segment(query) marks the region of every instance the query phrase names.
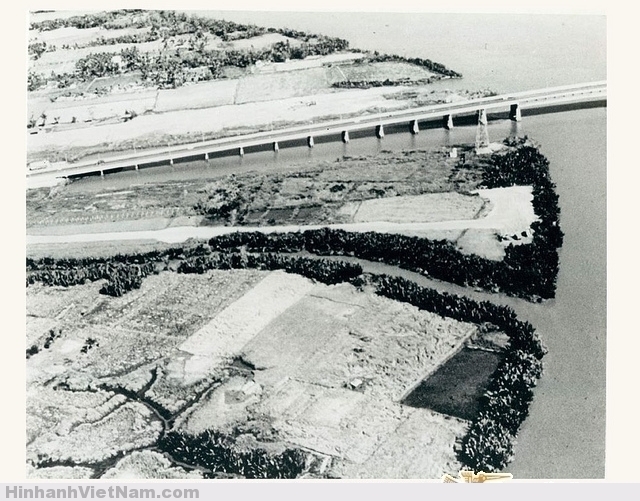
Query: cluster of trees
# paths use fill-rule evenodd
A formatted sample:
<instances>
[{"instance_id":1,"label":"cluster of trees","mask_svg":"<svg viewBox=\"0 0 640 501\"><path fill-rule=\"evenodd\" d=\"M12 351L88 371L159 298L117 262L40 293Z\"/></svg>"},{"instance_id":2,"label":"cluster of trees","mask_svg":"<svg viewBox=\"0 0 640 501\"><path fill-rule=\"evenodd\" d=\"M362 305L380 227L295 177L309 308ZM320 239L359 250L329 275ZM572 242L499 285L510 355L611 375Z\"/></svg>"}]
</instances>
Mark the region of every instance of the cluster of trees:
<instances>
[{"instance_id":1,"label":"cluster of trees","mask_svg":"<svg viewBox=\"0 0 640 501\"><path fill-rule=\"evenodd\" d=\"M324 36L320 41L313 43L304 43L299 46L292 46L288 42L279 42L262 49L238 50L207 50L202 47L197 50L164 50L158 53L142 53L136 47L126 48L118 52L101 52L91 53L76 62L75 74L54 74L47 76L33 72L28 73L28 91L37 90L53 80L59 88L67 87L77 80L86 81L99 77L112 76L120 73L139 71L144 82L161 87L177 88L189 81L204 81L223 77L224 68L229 67L246 68L258 62L280 62L290 59L303 59L308 56L329 54L342 49L346 42ZM116 63L116 56L122 58L122 64ZM191 74L195 69L206 70Z\"/></svg>"},{"instance_id":2,"label":"cluster of trees","mask_svg":"<svg viewBox=\"0 0 640 501\"><path fill-rule=\"evenodd\" d=\"M273 479L294 479L303 472L305 465L305 455L299 449L287 449L279 454L272 454L263 449L257 448L246 450L241 450L237 447L233 438L217 431L206 431L197 435L190 435L180 431L171 431L160 439L158 445L160 449L179 461L210 470L214 477L216 473L232 474L252 479L260 478Z\"/></svg>"},{"instance_id":3,"label":"cluster of trees","mask_svg":"<svg viewBox=\"0 0 640 501\"><path fill-rule=\"evenodd\" d=\"M144 278L150 274L156 272L156 268L154 263L146 263L141 265L136 264L116 267L114 271L107 276L107 281L100 290L100 293L116 297L119 297L131 290L140 288Z\"/></svg>"},{"instance_id":4,"label":"cluster of trees","mask_svg":"<svg viewBox=\"0 0 640 501\"><path fill-rule=\"evenodd\" d=\"M139 71L144 81L163 87L179 87L190 79L190 71L197 69L208 69L198 73L197 80L207 80L221 78L225 67L247 68L259 62L280 62L290 59L302 59L311 55L326 55L342 49L344 45L340 39L331 39L326 37L318 42L311 44L304 43L299 46L291 46L288 41L276 43L262 49L234 50L206 50L203 46L197 50L165 50L158 53L141 53L136 47L124 49L119 52L90 54L78 62L76 66L78 76L83 79L116 74L121 68L117 65L104 64L105 61L111 61L114 56L120 56L123 61L122 70L126 72ZM89 65L92 71L88 74L84 69ZM96 67L102 71L96 72Z\"/></svg>"},{"instance_id":5,"label":"cluster of trees","mask_svg":"<svg viewBox=\"0 0 640 501\"><path fill-rule=\"evenodd\" d=\"M87 338L84 344L80 350L82 354L85 354L91 349L95 346L99 346L99 343L93 338Z\"/></svg>"},{"instance_id":6,"label":"cluster of trees","mask_svg":"<svg viewBox=\"0 0 640 501\"><path fill-rule=\"evenodd\" d=\"M528 415L529 406L533 398L533 390L542 373L542 359L546 351L531 324L518 320L514 311L509 307L495 305L489 302L478 302L468 298L439 292L425 288L404 278L374 275L369 279L376 286L376 293L395 300L406 302L425 310L462 321L478 323L490 323L509 336L509 344L497 369L480 401L480 410L457 447L458 460L465 466L476 471L494 472L503 469L512 458L514 442L521 424Z\"/></svg>"},{"instance_id":7,"label":"cluster of trees","mask_svg":"<svg viewBox=\"0 0 640 501\"><path fill-rule=\"evenodd\" d=\"M163 38L191 34L212 34L226 41L251 38L268 33L276 33L305 42L320 43L336 43L345 48L349 47L346 40L308 33L287 28L266 28L254 25L237 23L220 19L215 19L167 10L147 11L130 9L132 10L118 10L70 17L66 19L54 19L30 23L30 30L48 31L65 27L72 27L80 29L99 27L106 29L137 28L152 27L147 33L139 35L143 38L130 38L126 35L110 38L102 37L93 41L88 45L106 45L118 43L127 43L143 41L153 41Z\"/></svg>"},{"instance_id":8,"label":"cluster of trees","mask_svg":"<svg viewBox=\"0 0 640 501\"><path fill-rule=\"evenodd\" d=\"M335 82L331 86L335 88L356 89L366 89L374 87L395 86L424 85L432 83L434 79L432 78L419 79L401 78L403 79L392 80L388 79L382 80L346 80Z\"/></svg>"},{"instance_id":9,"label":"cluster of trees","mask_svg":"<svg viewBox=\"0 0 640 501\"><path fill-rule=\"evenodd\" d=\"M28 44L28 54L34 57L34 59L38 60L47 49L47 45L46 42L34 41Z\"/></svg>"},{"instance_id":10,"label":"cluster of trees","mask_svg":"<svg viewBox=\"0 0 640 501\"><path fill-rule=\"evenodd\" d=\"M44 341L43 346L44 349L49 349L55 340L62 335L62 328L54 328L50 329ZM32 356L38 353L40 349L37 344L33 344L31 347L26 350L26 359L28 359Z\"/></svg>"},{"instance_id":11,"label":"cluster of trees","mask_svg":"<svg viewBox=\"0 0 640 501\"><path fill-rule=\"evenodd\" d=\"M41 74L35 72L29 71L27 81L27 90L30 92L37 90L45 86L48 80Z\"/></svg>"},{"instance_id":12,"label":"cluster of trees","mask_svg":"<svg viewBox=\"0 0 640 501\"><path fill-rule=\"evenodd\" d=\"M67 75L63 78L34 75L28 83L28 90L37 90L53 78L59 88L68 87L74 78L83 80L116 74L120 68L110 60L117 54L126 60L124 71L141 71L145 82L164 87L179 87L187 81L209 80L221 77L223 68L227 66L245 68L259 62L283 62L289 59L303 59L309 56L326 55L349 48L348 40L283 28L266 28L168 11L120 10L31 23L31 29L45 31L65 27L86 28L101 27L107 29L151 27L149 31L126 34L115 37L100 37L77 47L149 42L184 35L190 35L190 49L178 48L169 50L166 46L159 54L140 54L136 47L119 52L90 54L78 61L75 75ZM212 34L226 41L256 37L267 33L277 33L301 42L293 45L287 40L275 43L264 49L238 50L206 50L206 35ZM393 61L414 64L428 69L443 76L462 77L459 73L450 70L443 65L426 59L386 55L374 52L365 60L370 62ZM410 82L392 81L340 82L333 87L355 88L412 83L429 83L431 79ZM35 42L29 45L29 52L37 58L46 48L45 42ZM195 68L206 69L194 76L188 73Z\"/></svg>"},{"instance_id":13,"label":"cluster of trees","mask_svg":"<svg viewBox=\"0 0 640 501\"><path fill-rule=\"evenodd\" d=\"M94 78L118 74L120 70L120 66L114 59L115 53L100 53L92 53L80 59L76 63L76 75L83 80L90 80Z\"/></svg>"},{"instance_id":14,"label":"cluster of trees","mask_svg":"<svg viewBox=\"0 0 640 501\"><path fill-rule=\"evenodd\" d=\"M100 290L100 293L118 297L129 291L140 287L143 279L150 274L156 272L156 266L153 261L145 262L141 264L133 264L103 259L84 259L80 260L68 259L54 260L49 257L39 261L27 259L27 273L26 282L27 286L36 283L41 283L48 286L62 286L66 287L106 279L107 281Z\"/></svg>"},{"instance_id":15,"label":"cluster of trees","mask_svg":"<svg viewBox=\"0 0 640 501\"><path fill-rule=\"evenodd\" d=\"M131 13L140 12L133 10L116 10L112 11L108 11L64 18L49 19L37 22L30 22L30 30L49 31L54 30L59 28L72 27L80 29L109 26L115 20ZM121 27L119 24L117 27Z\"/></svg>"},{"instance_id":16,"label":"cluster of trees","mask_svg":"<svg viewBox=\"0 0 640 501\"><path fill-rule=\"evenodd\" d=\"M203 273L212 269L233 269L252 268L266 270L282 269L290 273L295 273L326 284L335 284L353 280L362 274L362 269L360 265L341 261L325 260L296 256L289 256L271 253L254 254L240 253L223 253L216 252L205 255L198 255L185 258L178 267L177 271L181 273Z\"/></svg>"}]
</instances>

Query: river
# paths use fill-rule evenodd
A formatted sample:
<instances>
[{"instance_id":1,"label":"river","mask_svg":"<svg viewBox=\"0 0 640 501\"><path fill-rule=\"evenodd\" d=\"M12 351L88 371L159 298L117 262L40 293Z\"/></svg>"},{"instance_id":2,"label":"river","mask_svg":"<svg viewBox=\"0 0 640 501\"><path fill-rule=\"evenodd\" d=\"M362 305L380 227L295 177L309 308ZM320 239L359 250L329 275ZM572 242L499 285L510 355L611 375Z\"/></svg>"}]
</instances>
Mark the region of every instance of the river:
<instances>
[{"instance_id":1,"label":"river","mask_svg":"<svg viewBox=\"0 0 640 501\"><path fill-rule=\"evenodd\" d=\"M491 140L499 140L510 134L528 135L540 144L551 165L551 174L560 197L561 225L566 237L560 253L560 269L556 299L539 305L491 294L491 300L513 306L520 317L534 324L550 351L545 358L545 373L537 389L530 416L523 425L515 451L515 460L507 468L517 478L604 478L605 441L606 259L606 107L526 117L519 125L508 121L491 121L489 128ZM353 14L223 12L208 15L269 26L283 26L347 38L354 47L411 56L428 57L464 74L465 79L436 84L442 86L474 89L485 88L506 92L606 79L605 18L590 16L489 16L442 15L358 14L356 23ZM114 174L101 179L85 179L68 187L71 191L123 187L136 183L177 179L215 177L235 171L290 169L292 163L334 159L343 155L371 154L382 149L398 150L474 141L474 127L459 127L450 131L431 129L414 136L407 134L388 134L382 141L371 136L346 143L317 143L313 149L302 147L221 159L207 163L201 162ZM439 284L445 290L459 291L456 287Z\"/></svg>"}]
</instances>

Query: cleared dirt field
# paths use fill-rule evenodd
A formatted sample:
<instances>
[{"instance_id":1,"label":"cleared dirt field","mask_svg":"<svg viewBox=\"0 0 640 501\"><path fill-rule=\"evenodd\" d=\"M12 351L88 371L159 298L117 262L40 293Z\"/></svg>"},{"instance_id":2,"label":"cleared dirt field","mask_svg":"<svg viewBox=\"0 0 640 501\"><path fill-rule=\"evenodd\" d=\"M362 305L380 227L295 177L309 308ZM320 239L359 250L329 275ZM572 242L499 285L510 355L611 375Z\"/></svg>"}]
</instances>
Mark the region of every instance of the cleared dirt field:
<instances>
[{"instance_id":1,"label":"cleared dirt field","mask_svg":"<svg viewBox=\"0 0 640 501\"><path fill-rule=\"evenodd\" d=\"M414 196L402 196L370 200L366 200L353 207L353 204L346 204L340 209L348 214L353 214L353 222L368 222L377 221L400 222L424 222L443 221L461 219L473 219L484 206L484 201L478 196L463 195L458 193L434 193Z\"/></svg>"},{"instance_id":2,"label":"cleared dirt field","mask_svg":"<svg viewBox=\"0 0 640 501\"><path fill-rule=\"evenodd\" d=\"M227 339L235 346L236 354L250 367L255 367L251 374L240 374L217 387L175 425L195 434L215 426L228 432L236 427L269 427L282 440L333 458L349 474L358 471L356 466L376 461L374 453L385 443L388 455L402 456L402 451L393 449L403 443L401 427L415 413L426 416L434 414L423 410L410 409L398 403L405 392L476 332L475 326L441 318L410 306L358 291L350 285L326 286L317 284L260 330L245 338L242 347L234 328L227 335L217 330L216 345ZM435 470L439 475L455 462L453 448L456 436L463 432L464 422L431 416L422 423L420 433L440 433L441 446L422 451L423 459L411 474L423 478ZM405 478L406 473L390 460L379 466L380 478ZM206 342L200 339L197 345L205 355L209 354ZM262 281L261 285L278 289L281 284ZM280 280L288 278L285 273L273 272ZM431 426L437 422L438 432Z\"/></svg>"},{"instance_id":3,"label":"cleared dirt field","mask_svg":"<svg viewBox=\"0 0 640 501\"><path fill-rule=\"evenodd\" d=\"M212 368L219 366L234 356L259 332L302 298L313 286L310 281L302 277L280 273L271 273L239 299L217 314L213 320L193 334L179 346L179 350L192 356L184 359L184 364L174 364L174 368L179 365L182 370L170 373L168 377L177 378L190 383L201 379L211 372Z\"/></svg>"},{"instance_id":4,"label":"cleared dirt field","mask_svg":"<svg viewBox=\"0 0 640 501\"><path fill-rule=\"evenodd\" d=\"M28 460L34 465L45 459L42 471L31 468L29 475L36 478L94 475L99 464L106 468L105 478L199 478L199 473L182 469L167 458L144 448L152 445L166 425L150 403L155 402L176 415L175 427L193 432L215 429L231 432L240 426L252 441L270 440L266 446L277 451L287 443L308 450L334 464L325 470L328 475L362 476L360 469L375 472L382 478L419 477L432 479L455 466L453 443L463 431L464 423L400 404L403 395L478 330L474 325L446 319L347 285L327 286L288 273L236 270L187 275L165 272L146 278L141 288L116 299L98 294L100 283L64 288L28 287L27 296L28 315L51 323L28 323L29 337L42 348L27 360ZM422 450L412 469L390 458L401 456L408 428L423 437L438 436L437 446ZM50 324L61 332L47 349L41 346ZM146 396L141 401L115 387ZM116 461L116 455L140 448Z\"/></svg>"},{"instance_id":5,"label":"cleared dirt field","mask_svg":"<svg viewBox=\"0 0 640 501\"><path fill-rule=\"evenodd\" d=\"M309 96L323 92L331 91L327 76L327 70L322 67L317 67L293 71L257 74L248 76L239 80L236 100L236 104L284 99L301 96Z\"/></svg>"},{"instance_id":6,"label":"cleared dirt field","mask_svg":"<svg viewBox=\"0 0 640 501\"><path fill-rule=\"evenodd\" d=\"M441 478L444 473L460 470L460 464L456 461L451 437L463 435L468 424L464 421L424 409L415 409L386 440L381 441L379 447L362 463L335 461L333 470L337 476L345 478L364 478L377 479L381 478L430 479ZM431 460L430 456L442 458L442 463L437 463Z\"/></svg>"},{"instance_id":7,"label":"cleared dirt field","mask_svg":"<svg viewBox=\"0 0 640 501\"><path fill-rule=\"evenodd\" d=\"M240 81L237 79L206 82L190 85L177 89L158 90L158 97L154 109L155 113L162 113L170 111L175 111L183 109L193 109L214 107L234 104L236 92Z\"/></svg>"},{"instance_id":8,"label":"cleared dirt field","mask_svg":"<svg viewBox=\"0 0 640 501\"><path fill-rule=\"evenodd\" d=\"M30 117L40 117L44 112L47 116L47 122L50 123L56 119L62 124L74 124L75 130L84 126L84 122L97 122L112 119L118 119L122 121L127 111L133 111L140 115L150 111L154 109L157 97L157 90L147 90L142 92L115 94L107 98L89 99L82 101L65 101L59 100L53 103L47 100L40 100L29 104L28 112Z\"/></svg>"}]
</instances>

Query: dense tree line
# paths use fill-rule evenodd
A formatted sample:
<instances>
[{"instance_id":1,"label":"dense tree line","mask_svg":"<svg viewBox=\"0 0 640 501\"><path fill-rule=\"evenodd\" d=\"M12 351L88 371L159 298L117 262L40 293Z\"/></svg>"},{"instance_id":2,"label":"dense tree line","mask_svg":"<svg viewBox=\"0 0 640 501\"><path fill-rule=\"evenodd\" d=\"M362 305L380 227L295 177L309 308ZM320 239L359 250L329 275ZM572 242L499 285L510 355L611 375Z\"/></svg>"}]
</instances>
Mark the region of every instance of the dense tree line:
<instances>
[{"instance_id":1,"label":"dense tree line","mask_svg":"<svg viewBox=\"0 0 640 501\"><path fill-rule=\"evenodd\" d=\"M203 273L212 269L235 269L250 268L266 270L284 270L290 273L295 273L326 284L335 284L353 280L362 274L362 269L360 265L339 261L322 260L297 256L284 256L279 254L269 253L262 254L222 253L217 252L206 255L201 255L185 258L180 264L177 271L183 273Z\"/></svg>"},{"instance_id":2,"label":"dense tree line","mask_svg":"<svg viewBox=\"0 0 640 501\"><path fill-rule=\"evenodd\" d=\"M80 29L84 29L98 27L106 27L117 18L137 11L131 10L115 10L113 11L108 11L64 18L49 19L37 22L30 22L30 30L51 31L60 28L71 27Z\"/></svg>"},{"instance_id":3,"label":"dense tree line","mask_svg":"<svg viewBox=\"0 0 640 501\"><path fill-rule=\"evenodd\" d=\"M48 31L60 28L71 27L82 29L100 27L109 30L125 28L151 28L148 35L143 35L143 41L151 41L176 36L194 34L211 34L220 38L224 41L253 38L268 33L275 33L304 42L316 44L336 44L344 49L348 48L348 42L342 39L285 28L266 28L254 25L237 23L220 19L216 19L167 10L150 11L136 10L116 10L87 15L73 16L66 19L53 19L30 23L30 30ZM106 45L115 43L128 43L139 40L125 38L129 36L124 34L124 38L115 37L111 38L102 37L91 42L90 45ZM116 42L112 40L122 40Z\"/></svg>"},{"instance_id":4,"label":"dense tree line","mask_svg":"<svg viewBox=\"0 0 640 501\"><path fill-rule=\"evenodd\" d=\"M61 337L62 333L62 328L56 328L50 329L43 343L42 349L49 349L55 340ZM26 350L26 359L28 359L32 356L40 352L40 348L37 344L33 344L31 347Z\"/></svg>"},{"instance_id":5,"label":"dense tree line","mask_svg":"<svg viewBox=\"0 0 640 501\"><path fill-rule=\"evenodd\" d=\"M118 52L105 52L91 53L76 62L76 74L78 78L85 81L94 78L115 75L121 71L128 72L139 71L144 81L163 87L179 87L189 79L189 70L206 68L207 72L200 72L196 80L208 80L222 77L224 67L247 68L259 62L280 62L290 59L303 59L308 56L329 54L342 49L343 45L340 40L326 39L313 44L305 43L299 46L292 46L288 42L279 42L263 49L233 50L207 50L203 48L196 50L165 50L158 53L142 53L135 47L122 49ZM116 57L122 58L122 66L115 62Z\"/></svg>"},{"instance_id":6,"label":"dense tree line","mask_svg":"<svg viewBox=\"0 0 640 501\"><path fill-rule=\"evenodd\" d=\"M108 280L100 290L100 293L118 297L129 291L140 287L143 279L150 274L156 272L155 262L148 262L141 264L128 264L103 260L95 260L85 259L81 265L75 260L65 260L55 261L48 259L40 261L28 260L26 284L41 283L48 286L65 286L79 285L104 279Z\"/></svg>"},{"instance_id":7,"label":"dense tree line","mask_svg":"<svg viewBox=\"0 0 640 501\"><path fill-rule=\"evenodd\" d=\"M434 78L415 79L405 78L393 80L388 79L382 80L345 80L332 83L332 88L351 89L366 89L375 87L396 86L425 85L433 82Z\"/></svg>"},{"instance_id":8,"label":"dense tree line","mask_svg":"<svg viewBox=\"0 0 640 501\"><path fill-rule=\"evenodd\" d=\"M210 470L214 477L216 473L234 474L251 479L265 478L272 479L294 479L303 472L305 465L305 454L299 450L289 448L277 455L260 448L253 448L249 450L242 450L236 446L234 438L216 431L206 431L197 435L190 435L180 431L171 431L162 437L158 444L160 449L179 461Z\"/></svg>"},{"instance_id":9,"label":"dense tree line","mask_svg":"<svg viewBox=\"0 0 640 501\"><path fill-rule=\"evenodd\" d=\"M212 238L210 244L213 250L237 249L244 246L248 252L294 252L305 251L320 255L347 255L397 266L424 274L431 277L464 286L479 287L529 299L553 297L555 289L555 275L558 269L549 258L549 253L532 249L507 247L504 261L496 261L460 252L453 243L443 240L433 240L396 234L372 232L348 232L344 230L324 228L284 234L280 233L240 232Z\"/></svg>"}]
</instances>

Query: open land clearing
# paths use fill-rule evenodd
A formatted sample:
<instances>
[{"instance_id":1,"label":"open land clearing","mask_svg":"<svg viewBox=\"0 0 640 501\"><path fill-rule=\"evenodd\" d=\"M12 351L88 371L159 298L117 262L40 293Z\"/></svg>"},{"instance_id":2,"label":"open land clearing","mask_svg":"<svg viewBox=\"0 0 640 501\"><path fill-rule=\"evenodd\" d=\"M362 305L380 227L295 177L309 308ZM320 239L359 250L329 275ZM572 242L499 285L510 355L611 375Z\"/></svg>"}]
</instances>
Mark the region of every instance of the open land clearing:
<instances>
[{"instance_id":1,"label":"open land clearing","mask_svg":"<svg viewBox=\"0 0 640 501\"><path fill-rule=\"evenodd\" d=\"M139 289L117 298L98 295L99 283L64 288L33 286L27 289L28 317L47 319L47 323L28 322L29 342L41 348L27 360L28 386L28 456L32 478L90 474L114 478L160 478L197 477L199 472L173 464L169 458L153 452L153 443L170 428L195 433L209 429L226 431L241 430L247 444L256 443L272 449L294 446L326 460L325 474L355 478L364 476L384 478L435 478L459 467L452 447L467 427L467 421L399 403L408 391L478 333L477 326L442 317L346 284L328 286L279 271L217 270L199 276L164 272L147 278ZM46 349L42 344L50 328L58 333ZM421 454L406 454L408 442ZM173 416L171 426L165 413Z\"/></svg>"}]
</instances>

